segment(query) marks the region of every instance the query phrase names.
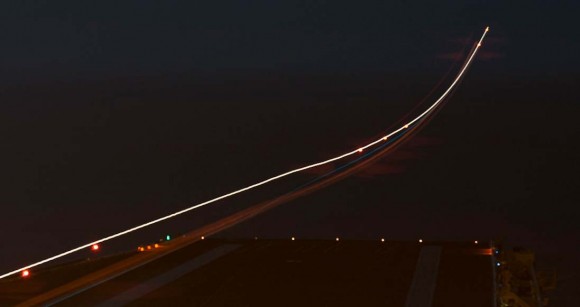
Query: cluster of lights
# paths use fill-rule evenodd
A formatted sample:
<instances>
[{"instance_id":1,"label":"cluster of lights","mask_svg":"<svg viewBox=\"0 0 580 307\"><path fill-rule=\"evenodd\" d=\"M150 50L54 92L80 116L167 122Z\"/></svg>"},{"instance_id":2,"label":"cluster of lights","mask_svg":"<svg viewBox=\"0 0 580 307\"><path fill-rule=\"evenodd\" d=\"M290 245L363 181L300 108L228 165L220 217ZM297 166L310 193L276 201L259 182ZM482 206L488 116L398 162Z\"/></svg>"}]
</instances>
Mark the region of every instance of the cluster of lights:
<instances>
[{"instance_id":1,"label":"cluster of lights","mask_svg":"<svg viewBox=\"0 0 580 307\"><path fill-rule=\"evenodd\" d=\"M158 243L153 243L155 244L151 244L143 246L140 246L136 249L140 252L143 252L147 250L150 250L160 248L160 244ZM173 238L169 234L165 236L165 241L169 241ZM164 240L162 239L158 240L161 242ZM203 236L202 239L203 241Z\"/></svg>"},{"instance_id":2,"label":"cluster of lights","mask_svg":"<svg viewBox=\"0 0 580 307\"><path fill-rule=\"evenodd\" d=\"M31 268L48 262L65 256L91 246L98 243L110 240L174 217L204 206L235 195L290 175L296 173L333 162L361 152L365 149L371 147L408 128L431 112L451 91L462 77L477 52L476 48L467 59L466 63L448 88L433 104L422 113L398 129L381 138L355 150L326 160L288 171L278 175L237 190L212 199L165 216L106 237L94 242L83 245L29 265L27 268ZM26 268L22 268L0 275L0 279L24 270ZM490 27L486 27L485 31L478 41L477 46L480 47ZM170 236L167 236L167 241L170 241Z\"/></svg>"}]
</instances>

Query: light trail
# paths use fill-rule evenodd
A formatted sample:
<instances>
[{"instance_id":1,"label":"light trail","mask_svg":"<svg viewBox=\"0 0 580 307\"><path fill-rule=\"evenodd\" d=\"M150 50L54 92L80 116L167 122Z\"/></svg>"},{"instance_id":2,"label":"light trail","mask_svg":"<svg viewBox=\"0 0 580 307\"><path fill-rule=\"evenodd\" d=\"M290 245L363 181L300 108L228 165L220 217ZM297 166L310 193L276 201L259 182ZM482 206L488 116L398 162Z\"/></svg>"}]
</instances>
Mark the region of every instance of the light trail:
<instances>
[{"instance_id":1,"label":"light trail","mask_svg":"<svg viewBox=\"0 0 580 307\"><path fill-rule=\"evenodd\" d=\"M173 213L117 233L77 247L45 259L20 268L0 275L0 279L4 278L63 257L98 244L124 235L177 216L196 209L218 201L255 188L287 176L309 169L327 164L354 155L359 154L366 149L378 144L386 141L391 137L402 131L406 130L415 123L420 120L440 104L456 85L463 76L476 54L489 30L487 26L485 30L480 38L468 59L454 80L444 93L428 108L422 113L413 119L392 132L368 144L346 153L326 160L288 171L278 175L237 190Z\"/></svg>"}]
</instances>

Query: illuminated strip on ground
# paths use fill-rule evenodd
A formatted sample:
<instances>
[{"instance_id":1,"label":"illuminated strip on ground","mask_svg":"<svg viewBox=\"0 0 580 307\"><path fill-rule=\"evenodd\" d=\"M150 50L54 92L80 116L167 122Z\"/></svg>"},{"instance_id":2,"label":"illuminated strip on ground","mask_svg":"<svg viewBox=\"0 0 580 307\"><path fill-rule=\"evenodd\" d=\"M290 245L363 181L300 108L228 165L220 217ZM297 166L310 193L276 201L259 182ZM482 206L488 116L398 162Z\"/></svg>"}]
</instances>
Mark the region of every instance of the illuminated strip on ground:
<instances>
[{"instance_id":1,"label":"illuminated strip on ground","mask_svg":"<svg viewBox=\"0 0 580 307\"><path fill-rule=\"evenodd\" d=\"M451 84L443 94L428 108L424 112L391 133L373 142L341 155L286 172L259 182L190 207L151 221L103 238L72 249L21 268L0 275L1 279L20 272L49 262L90 247L95 244L107 241L149 226L185 213L240 193L247 191L292 174L323 165L357 154L368 148L385 141L389 138L406 129L424 117L440 104L440 103L451 91L462 77L472 61L481 45L489 29L487 26L485 30L467 61Z\"/></svg>"}]
</instances>

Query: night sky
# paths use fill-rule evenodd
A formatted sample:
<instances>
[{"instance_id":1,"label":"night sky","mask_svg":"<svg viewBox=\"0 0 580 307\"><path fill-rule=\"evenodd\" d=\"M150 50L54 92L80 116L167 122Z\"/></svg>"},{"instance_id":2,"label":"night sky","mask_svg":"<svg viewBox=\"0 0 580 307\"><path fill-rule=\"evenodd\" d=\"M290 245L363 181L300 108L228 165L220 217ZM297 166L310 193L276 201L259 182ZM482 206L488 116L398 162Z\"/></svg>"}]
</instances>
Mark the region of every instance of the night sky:
<instances>
[{"instance_id":1,"label":"night sky","mask_svg":"<svg viewBox=\"0 0 580 307\"><path fill-rule=\"evenodd\" d=\"M580 283L580 222L578 121L580 66L579 5L571 1L461 1L461 5L447 1L215 1L140 1L115 2L47 1L0 2L0 234L4 240L0 252L0 268L4 272L255 182L296 167L348 151L387 131L421 101L432 102L457 71L459 64L488 24L492 29L466 78L436 118L409 143L371 168L314 194L282 206L220 235L235 237L286 237L374 239L441 239L462 240L502 238L510 244L532 248L540 258L540 265L559 269L558 302L563 306L580 303L576 289ZM110 244L110 250L130 249L166 234L187 231L236 210L290 190L320 174L316 170L203 209Z\"/></svg>"}]
</instances>

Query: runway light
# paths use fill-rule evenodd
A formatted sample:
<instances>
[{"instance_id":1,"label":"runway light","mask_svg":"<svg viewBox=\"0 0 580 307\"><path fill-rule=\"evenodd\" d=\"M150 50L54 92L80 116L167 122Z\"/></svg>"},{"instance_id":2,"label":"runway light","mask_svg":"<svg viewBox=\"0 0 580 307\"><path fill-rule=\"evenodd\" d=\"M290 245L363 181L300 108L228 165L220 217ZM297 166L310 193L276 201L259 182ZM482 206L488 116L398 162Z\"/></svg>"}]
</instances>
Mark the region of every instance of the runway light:
<instances>
[{"instance_id":1,"label":"runway light","mask_svg":"<svg viewBox=\"0 0 580 307\"><path fill-rule=\"evenodd\" d=\"M27 269L23 270L21 273L21 277L26 278L30 276L30 271Z\"/></svg>"},{"instance_id":2,"label":"runway light","mask_svg":"<svg viewBox=\"0 0 580 307\"><path fill-rule=\"evenodd\" d=\"M385 242L385 239L383 238L381 238L381 242Z\"/></svg>"},{"instance_id":3,"label":"runway light","mask_svg":"<svg viewBox=\"0 0 580 307\"><path fill-rule=\"evenodd\" d=\"M171 240L171 236L170 235L166 235L166 241L170 241Z\"/></svg>"},{"instance_id":4,"label":"runway light","mask_svg":"<svg viewBox=\"0 0 580 307\"><path fill-rule=\"evenodd\" d=\"M359 153L363 152L363 150L364 149L360 148L357 150Z\"/></svg>"},{"instance_id":5,"label":"runway light","mask_svg":"<svg viewBox=\"0 0 580 307\"><path fill-rule=\"evenodd\" d=\"M481 43L479 43L478 42L477 47L481 47Z\"/></svg>"},{"instance_id":6,"label":"runway light","mask_svg":"<svg viewBox=\"0 0 580 307\"><path fill-rule=\"evenodd\" d=\"M418 242L421 243L424 241L421 239L419 239Z\"/></svg>"},{"instance_id":7,"label":"runway light","mask_svg":"<svg viewBox=\"0 0 580 307\"><path fill-rule=\"evenodd\" d=\"M140 246L139 248L138 246L138 251L141 252L145 251L144 250L144 247Z\"/></svg>"},{"instance_id":8,"label":"runway light","mask_svg":"<svg viewBox=\"0 0 580 307\"><path fill-rule=\"evenodd\" d=\"M201 236L201 240L204 240L206 238L203 236Z\"/></svg>"},{"instance_id":9,"label":"runway light","mask_svg":"<svg viewBox=\"0 0 580 307\"><path fill-rule=\"evenodd\" d=\"M337 236L335 240L338 242L340 240Z\"/></svg>"},{"instance_id":10,"label":"runway light","mask_svg":"<svg viewBox=\"0 0 580 307\"><path fill-rule=\"evenodd\" d=\"M291 240L294 241L295 241L295 237L291 237Z\"/></svg>"},{"instance_id":11,"label":"runway light","mask_svg":"<svg viewBox=\"0 0 580 307\"><path fill-rule=\"evenodd\" d=\"M476 240L475 239L474 244L478 244L478 241Z\"/></svg>"},{"instance_id":12,"label":"runway light","mask_svg":"<svg viewBox=\"0 0 580 307\"><path fill-rule=\"evenodd\" d=\"M501 264L500 262L497 262L496 265L497 266L499 267Z\"/></svg>"},{"instance_id":13,"label":"runway light","mask_svg":"<svg viewBox=\"0 0 580 307\"><path fill-rule=\"evenodd\" d=\"M489 27L488 25L485 30L485 32L488 32L490 28Z\"/></svg>"},{"instance_id":14,"label":"runway light","mask_svg":"<svg viewBox=\"0 0 580 307\"><path fill-rule=\"evenodd\" d=\"M410 126L408 125L404 125L403 128L406 129Z\"/></svg>"},{"instance_id":15,"label":"runway light","mask_svg":"<svg viewBox=\"0 0 580 307\"><path fill-rule=\"evenodd\" d=\"M156 248L160 247L158 246L160 245L156 243L154 246Z\"/></svg>"},{"instance_id":16,"label":"runway light","mask_svg":"<svg viewBox=\"0 0 580 307\"><path fill-rule=\"evenodd\" d=\"M388 138L388 136L386 136L382 138L384 139L382 140L386 141Z\"/></svg>"},{"instance_id":17,"label":"runway light","mask_svg":"<svg viewBox=\"0 0 580 307\"><path fill-rule=\"evenodd\" d=\"M147 250L151 250L152 249L151 245L147 245Z\"/></svg>"},{"instance_id":18,"label":"runway light","mask_svg":"<svg viewBox=\"0 0 580 307\"><path fill-rule=\"evenodd\" d=\"M100 248L99 244L94 244L91 246L91 250L96 252L96 250L97 252Z\"/></svg>"}]
</instances>

